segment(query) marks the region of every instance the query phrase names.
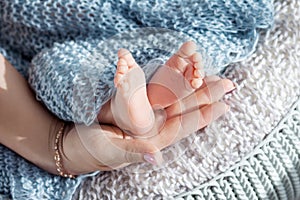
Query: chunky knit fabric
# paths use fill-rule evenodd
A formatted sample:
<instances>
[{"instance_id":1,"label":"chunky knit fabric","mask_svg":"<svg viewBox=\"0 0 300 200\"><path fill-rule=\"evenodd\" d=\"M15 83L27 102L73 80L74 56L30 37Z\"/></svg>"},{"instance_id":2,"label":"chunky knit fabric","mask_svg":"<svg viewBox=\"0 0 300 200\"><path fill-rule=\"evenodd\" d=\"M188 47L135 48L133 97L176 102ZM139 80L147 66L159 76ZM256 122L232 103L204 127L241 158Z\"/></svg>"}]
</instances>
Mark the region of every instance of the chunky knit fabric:
<instances>
[{"instance_id":1,"label":"chunky knit fabric","mask_svg":"<svg viewBox=\"0 0 300 200\"><path fill-rule=\"evenodd\" d=\"M146 164L132 165L122 170L104 173L85 180L77 192L74 199L86 200L97 199L175 199L173 198L192 200L252 200L256 199L275 200L300 200L300 194L300 102L300 4L299 0L279 0L274 3L275 13L275 22L273 28L262 35L258 43L256 52L249 58L226 68L224 75L236 83L237 89L231 94L225 96L224 100L231 106L231 110L221 119L212 123L211 125L171 147L163 151L166 158L170 158L163 166L155 167Z\"/></svg>"},{"instance_id":2,"label":"chunky knit fabric","mask_svg":"<svg viewBox=\"0 0 300 200\"><path fill-rule=\"evenodd\" d=\"M216 73L229 63L241 60L253 52L258 36L257 29L266 28L272 24L272 5L269 0L253 1L246 1L242 2L237 0L223 1L198 1L135 1L131 0L119 1L79 1L75 2L63 0L55 2L34 0L26 3L19 1L1 2L2 19L1 24L1 40L5 48L12 48L23 56L28 63L37 54L32 62L33 66L29 72L29 82L37 93L37 97L43 101L49 109L63 119L91 124L101 107L110 97L113 92L113 75L115 70L116 54L118 48L123 47L130 49L141 64L145 64L150 60L158 57L165 59L178 48L179 44L189 38L195 40L212 63L206 65L206 70L212 73ZM12 54L11 61L23 72L27 72L20 60ZM157 27L148 29L146 27Z\"/></svg>"},{"instance_id":3,"label":"chunky knit fabric","mask_svg":"<svg viewBox=\"0 0 300 200\"><path fill-rule=\"evenodd\" d=\"M25 199L71 199L73 193L83 177L82 177L77 180L66 179L58 176L53 176L42 170L34 166L30 163L25 160L3 146L0 146L0 199L10 199L10 198L18 200Z\"/></svg>"},{"instance_id":4,"label":"chunky knit fabric","mask_svg":"<svg viewBox=\"0 0 300 200\"><path fill-rule=\"evenodd\" d=\"M230 0L226 1L217 0L169 1L137 1L131 0L109 1L69 1L65 0L55 1L42 1L38 0L26 1L11 0L9 1L0 1L0 51L29 81L32 87L36 91L38 99L43 101L48 108L62 119L89 124L94 120L102 105L109 99L113 92L113 75L115 70L116 52L118 48L123 47L130 49L141 65L154 67L143 67L148 77L153 73L160 62L163 61L175 51L181 43L189 39L195 40L204 56L205 68L208 73L218 73L229 63L240 61L253 53L258 39L258 30L270 27L273 15L272 2L267 0L253 1ZM61 179L41 171L12 153L7 149L1 146L0 194L7 195L17 199L41 199L45 198L54 199L69 199L81 178L73 181ZM144 65L154 58L156 62L151 65Z\"/></svg>"}]
</instances>

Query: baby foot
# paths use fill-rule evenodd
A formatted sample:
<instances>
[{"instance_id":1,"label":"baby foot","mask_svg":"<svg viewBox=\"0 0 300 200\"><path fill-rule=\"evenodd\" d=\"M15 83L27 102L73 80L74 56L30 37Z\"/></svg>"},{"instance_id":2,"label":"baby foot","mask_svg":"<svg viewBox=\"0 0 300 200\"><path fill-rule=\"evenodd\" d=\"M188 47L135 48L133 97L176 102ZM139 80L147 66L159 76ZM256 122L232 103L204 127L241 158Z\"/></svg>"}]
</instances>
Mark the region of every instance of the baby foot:
<instances>
[{"instance_id":1,"label":"baby foot","mask_svg":"<svg viewBox=\"0 0 300 200\"><path fill-rule=\"evenodd\" d=\"M150 81L147 89L150 102L152 106L166 107L187 96L193 92L202 85L204 76L204 72L203 67L201 61L201 54L196 52L196 45L193 41L188 41L181 46L177 53L174 54L165 64L166 65L161 66L153 76Z\"/></svg>"},{"instance_id":2,"label":"baby foot","mask_svg":"<svg viewBox=\"0 0 300 200\"><path fill-rule=\"evenodd\" d=\"M111 102L111 108L114 120L117 126L124 130L133 134L139 135L144 134L149 131L153 127L154 121L154 114L151 106L148 100L146 89L146 82L144 73L142 69L137 64L129 51L125 49L120 49L118 53L119 60L117 64L117 69L114 80L115 85L117 89L116 93Z\"/></svg>"}]
</instances>

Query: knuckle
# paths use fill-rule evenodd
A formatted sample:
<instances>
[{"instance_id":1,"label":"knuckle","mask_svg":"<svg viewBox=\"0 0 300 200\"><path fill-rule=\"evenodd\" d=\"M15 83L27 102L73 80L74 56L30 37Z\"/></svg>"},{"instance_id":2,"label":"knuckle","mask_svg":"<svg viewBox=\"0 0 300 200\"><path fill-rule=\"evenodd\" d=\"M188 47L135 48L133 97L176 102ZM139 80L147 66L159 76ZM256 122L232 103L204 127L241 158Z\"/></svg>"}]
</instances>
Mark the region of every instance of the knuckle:
<instances>
[{"instance_id":1,"label":"knuckle","mask_svg":"<svg viewBox=\"0 0 300 200\"><path fill-rule=\"evenodd\" d=\"M126 151L125 154L124 158L125 156L125 161L129 163L132 162L133 158L132 160L132 154L130 152Z\"/></svg>"}]
</instances>

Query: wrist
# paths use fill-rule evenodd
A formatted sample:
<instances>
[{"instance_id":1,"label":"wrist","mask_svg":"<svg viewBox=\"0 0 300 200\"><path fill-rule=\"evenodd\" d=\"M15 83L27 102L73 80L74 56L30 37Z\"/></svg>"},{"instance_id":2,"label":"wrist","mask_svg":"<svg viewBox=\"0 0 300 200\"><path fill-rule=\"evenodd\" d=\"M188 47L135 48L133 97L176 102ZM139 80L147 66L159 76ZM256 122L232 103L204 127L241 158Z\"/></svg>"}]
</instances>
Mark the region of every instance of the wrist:
<instances>
[{"instance_id":1,"label":"wrist","mask_svg":"<svg viewBox=\"0 0 300 200\"><path fill-rule=\"evenodd\" d=\"M84 174L92 172L100 170L99 169L99 164L96 159L94 159L86 149L82 143L76 129L76 127L73 123L67 125L63 135L62 140L61 150L60 150L64 169L68 174L77 175Z\"/></svg>"}]
</instances>

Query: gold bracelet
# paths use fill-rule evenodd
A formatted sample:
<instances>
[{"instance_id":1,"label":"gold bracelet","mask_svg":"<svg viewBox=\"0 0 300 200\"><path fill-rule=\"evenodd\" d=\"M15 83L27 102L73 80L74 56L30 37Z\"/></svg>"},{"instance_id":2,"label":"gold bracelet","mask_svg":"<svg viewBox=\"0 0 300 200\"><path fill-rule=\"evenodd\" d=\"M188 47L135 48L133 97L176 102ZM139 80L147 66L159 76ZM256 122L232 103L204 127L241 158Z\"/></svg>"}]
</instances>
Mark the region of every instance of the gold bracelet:
<instances>
[{"instance_id":1,"label":"gold bracelet","mask_svg":"<svg viewBox=\"0 0 300 200\"><path fill-rule=\"evenodd\" d=\"M57 133L56 132L55 140L54 151L55 149L54 160L57 168L57 172L58 172L60 176L71 178L75 178L75 176L67 172L66 171L63 166L63 164L59 149L60 142L62 142L62 137L65 127L65 123L63 123L63 124Z\"/></svg>"}]
</instances>

